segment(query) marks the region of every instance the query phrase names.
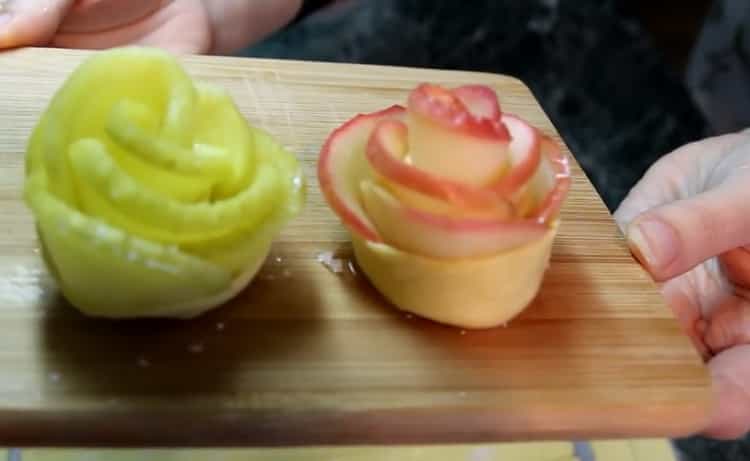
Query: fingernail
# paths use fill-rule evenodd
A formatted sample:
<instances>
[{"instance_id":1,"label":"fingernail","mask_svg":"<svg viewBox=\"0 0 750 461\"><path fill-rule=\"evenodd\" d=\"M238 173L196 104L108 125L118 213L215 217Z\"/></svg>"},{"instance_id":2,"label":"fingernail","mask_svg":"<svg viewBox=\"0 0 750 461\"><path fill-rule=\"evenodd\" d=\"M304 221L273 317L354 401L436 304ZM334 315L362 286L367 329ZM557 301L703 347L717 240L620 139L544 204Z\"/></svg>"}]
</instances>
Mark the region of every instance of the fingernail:
<instances>
[{"instance_id":1,"label":"fingernail","mask_svg":"<svg viewBox=\"0 0 750 461\"><path fill-rule=\"evenodd\" d=\"M652 269L663 268L670 264L677 256L677 235L672 227L660 220L648 218L637 222L628 230L628 238L630 246L636 257Z\"/></svg>"}]
</instances>

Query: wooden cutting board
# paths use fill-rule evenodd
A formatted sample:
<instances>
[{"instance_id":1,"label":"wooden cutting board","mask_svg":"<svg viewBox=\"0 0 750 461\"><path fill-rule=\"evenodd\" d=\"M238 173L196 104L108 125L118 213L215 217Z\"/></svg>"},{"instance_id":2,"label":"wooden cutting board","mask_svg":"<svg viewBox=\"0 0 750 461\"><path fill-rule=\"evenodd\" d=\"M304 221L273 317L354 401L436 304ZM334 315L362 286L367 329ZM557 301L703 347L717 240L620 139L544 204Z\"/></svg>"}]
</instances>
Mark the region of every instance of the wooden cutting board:
<instances>
[{"instance_id":1,"label":"wooden cutting board","mask_svg":"<svg viewBox=\"0 0 750 461\"><path fill-rule=\"evenodd\" d=\"M62 81L88 53L57 50L26 49L0 54L0 445L255 445L445 443L530 439L569 439L581 437L680 436L703 428L710 404L708 373L651 281L629 253L610 215L577 164L550 270L537 299L522 316L504 328L467 332L411 317L393 310L362 278L348 269L351 252L347 233L320 196L315 175L316 154L329 131L357 113L373 111L403 101L408 91L423 80L451 86L480 82L495 87L506 110L517 113L559 141L558 133L524 84L506 76L477 73L234 58L193 57L183 60L192 76L226 86L249 121L267 129L302 159L310 186L306 211L284 230L259 276L241 295L218 310L191 321L109 322L84 318L63 303L40 259L31 215L21 200L25 142L38 116Z\"/></svg>"}]
</instances>

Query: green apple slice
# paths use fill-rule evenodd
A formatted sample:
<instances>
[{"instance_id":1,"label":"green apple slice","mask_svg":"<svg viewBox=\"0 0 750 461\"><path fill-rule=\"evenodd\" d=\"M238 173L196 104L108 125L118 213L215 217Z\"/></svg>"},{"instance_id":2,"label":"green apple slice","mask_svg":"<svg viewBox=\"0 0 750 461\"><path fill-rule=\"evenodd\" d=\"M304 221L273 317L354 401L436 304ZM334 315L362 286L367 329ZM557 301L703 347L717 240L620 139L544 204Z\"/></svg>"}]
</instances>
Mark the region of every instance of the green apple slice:
<instances>
[{"instance_id":1,"label":"green apple slice","mask_svg":"<svg viewBox=\"0 0 750 461\"><path fill-rule=\"evenodd\" d=\"M195 244L183 244L185 250L223 267L236 274L242 271L249 261L256 259L266 251L272 240L288 220L300 213L305 201L306 186L303 175L295 158L280 146L266 133L257 129L253 129L256 151L260 153L276 166L285 185L282 189L282 196L271 214L258 226L249 230L244 228L220 238Z\"/></svg>"},{"instance_id":2,"label":"green apple slice","mask_svg":"<svg viewBox=\"0 0 750 461\"><path fill-rule=\"evenodd\" d=\"M141 126L138 119L152 119L147 108L141 104L128 101L122 101L113 106L107 131L116 141L129 151L139 156L148 163L164 169L188 175L208 176L220 181L228 177L231 173L231 165L228 152L223 148L210 146L203 144L195 144L191 150L173 142L169 139L159 136L159 133L149 133L149 130Z\"/></svg>"},{"instance_id":3,"label":"green apple slice","mask_svg":"<svg viewBox=\"0 0 750 461\"><path fill-rule=\"evenodd\" d=\"M219 202L186 204L160 196L141 186L115 163L106 152L103 144L96 140L89 139L76 142L70 149L71 165L79 181L83 205L92 212L106 213L109 219L116 225L143 237L169 243L178 243L205 240L225 235L238 227L251 228L264 219L277 204L280 183L277 179L277 172L273 165L266 163L260 164L252 184L238 194ZM104 208L105 204L111 207L112 212Z\"/></svg>"},{"instance_id":4,"label":"green apple slice","mask_svg":"<svg viewBox=\"0 0 750 461\"><path fill-rule=\"evenodd\" d=\"M176 246L160 245L124 232L100 220L89 217L76 211L42 189L31 187L26 195L36 215L40 238L62 291L66 298L81 311L90 315L112 317L128 317L162 311L170 306L218 294L229 286L231 281L230 273L225 269L179 250Z\"/></svg>"}]
</instances>

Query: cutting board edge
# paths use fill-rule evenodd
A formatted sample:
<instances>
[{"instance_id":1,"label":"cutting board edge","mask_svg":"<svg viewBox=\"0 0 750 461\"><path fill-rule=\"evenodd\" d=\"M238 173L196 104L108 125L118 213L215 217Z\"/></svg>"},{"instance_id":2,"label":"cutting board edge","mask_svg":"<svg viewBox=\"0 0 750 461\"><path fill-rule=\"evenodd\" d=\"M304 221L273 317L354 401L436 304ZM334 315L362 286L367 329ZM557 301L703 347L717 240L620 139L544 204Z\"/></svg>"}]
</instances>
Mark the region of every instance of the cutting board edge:
<instances>
[{"instance_id":1,"label":"cutting board edge","mask_svg":"<svg viewBox=\"0 0 750 461\"><path fill-rule=\"evenodd\" d=\"M499 420L492 409L457 411L421 411L415 415L411 409L332 412L287 412L255 411L240 413L220 412L162 414L150 412L127 412L102 414L81 412L59 413L39 411L27 412L0 411L0 445L32 447L54 446L61 447L227 447L291 447L300 446L409 445L464 444L536 441L563 441L593 439L650 438L680 438L698 434L708 426L709 411L706 407L698 405L692 408L681 406L678 411L669 412L670 408L634 419L625 407L603 407L601 411L583 425L579 420L568 427L559 424L558 418L570 418L571 411L560 408L561 414L544 415L550 427L544 428L544 422L537 421L542 427L519 426L514 419ZM105 416L109 424L101 424ZM449 418L451 423L440 423Z\"/></svg>"}]
</instances>

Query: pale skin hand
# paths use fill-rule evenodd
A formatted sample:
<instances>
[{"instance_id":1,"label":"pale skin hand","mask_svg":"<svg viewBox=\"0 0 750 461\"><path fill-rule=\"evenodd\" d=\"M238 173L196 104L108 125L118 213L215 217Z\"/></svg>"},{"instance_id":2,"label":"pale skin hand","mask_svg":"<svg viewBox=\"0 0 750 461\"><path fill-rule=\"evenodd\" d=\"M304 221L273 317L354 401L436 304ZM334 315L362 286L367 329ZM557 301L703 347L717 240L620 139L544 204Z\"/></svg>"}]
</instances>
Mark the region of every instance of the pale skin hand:
<instances>
[{"instance_id":1,"label":"pale skin hand","mask_svg":"<svg viewBox=\"0 0 750 461\"><path fill-rule=\"evenodd\" d=\"M264 38L289 22L300 9L302 0L0 0L0 50L24 46L49 46L65 48L102 49L128 45L154 46L178 53L203 54L230 54Z\"/></svg>"},{"instance_id":2,"label":"pale skin hand","mask_svg":"<svg viewBox=\"0 0 750 461\"><path fill-rule=\"evenodd\" d=\"M633 252L662 287L665 298L696 347L707 361L713 380L716 403L706 435L718 438L734 438L744 435L750 428L750 131L707 139L678 149L654 164L619 207L615 214L617 222L626 235Z\"/></svg>"}]
</instances>

